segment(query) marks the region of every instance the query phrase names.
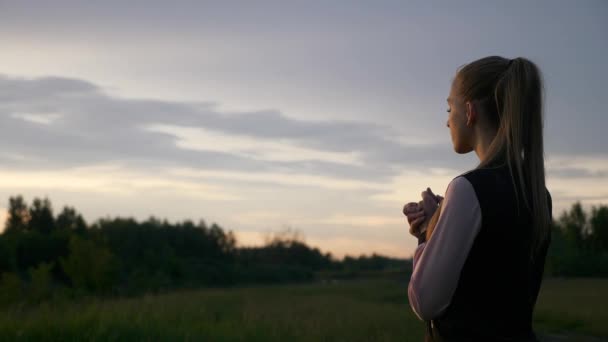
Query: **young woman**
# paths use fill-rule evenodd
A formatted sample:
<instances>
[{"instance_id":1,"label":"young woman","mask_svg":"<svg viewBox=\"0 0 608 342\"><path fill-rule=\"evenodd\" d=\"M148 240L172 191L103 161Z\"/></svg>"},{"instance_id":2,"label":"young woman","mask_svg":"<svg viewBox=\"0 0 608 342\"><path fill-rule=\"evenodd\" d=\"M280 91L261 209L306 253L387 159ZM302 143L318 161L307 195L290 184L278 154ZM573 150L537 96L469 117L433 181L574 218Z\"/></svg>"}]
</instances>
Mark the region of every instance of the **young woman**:
<instances>
[{"instance_id":1,"label":"young woman","mask_svg":"<svg viewBox=\"0 0 608 342\"><path fill-rule=\"evenodd\" d=\"M538 341L532 329L532 314L541 283L545 260L550 238L550 227L552 214L551 197L545 185L543 142L542 87L541 75L536 65L525 58L508 59L491 55L462 66L454 77L448 99L448 125L455 152L461 154L475 151L480 161L477 167L456 177L449 183L444 197L434 195L429 188L422 193L423 201L405 204L404 211L410 224L410 233L420 240L413 259L414 267L408 289L408 295L411 307L419 318L427 322L426 341Z\"/></svg>"}]
</instances>

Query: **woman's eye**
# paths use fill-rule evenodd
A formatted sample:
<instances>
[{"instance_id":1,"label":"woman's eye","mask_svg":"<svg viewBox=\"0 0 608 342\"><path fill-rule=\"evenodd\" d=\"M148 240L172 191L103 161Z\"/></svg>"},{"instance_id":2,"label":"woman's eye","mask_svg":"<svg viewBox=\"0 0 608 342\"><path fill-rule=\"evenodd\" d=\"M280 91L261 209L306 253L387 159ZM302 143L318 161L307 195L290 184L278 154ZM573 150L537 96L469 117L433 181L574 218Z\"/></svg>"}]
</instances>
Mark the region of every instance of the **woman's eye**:
<instances>
[{"instance_id":1,"label":"woman's eye","mask_svg":"<svg viewBox=\"0 0 608 342\"><path fill-rule=\"evenodd\" d=\"M445 111L449 113L450 112L451 112L450 108L449 108Z\"/></svg>"}]
</instances>

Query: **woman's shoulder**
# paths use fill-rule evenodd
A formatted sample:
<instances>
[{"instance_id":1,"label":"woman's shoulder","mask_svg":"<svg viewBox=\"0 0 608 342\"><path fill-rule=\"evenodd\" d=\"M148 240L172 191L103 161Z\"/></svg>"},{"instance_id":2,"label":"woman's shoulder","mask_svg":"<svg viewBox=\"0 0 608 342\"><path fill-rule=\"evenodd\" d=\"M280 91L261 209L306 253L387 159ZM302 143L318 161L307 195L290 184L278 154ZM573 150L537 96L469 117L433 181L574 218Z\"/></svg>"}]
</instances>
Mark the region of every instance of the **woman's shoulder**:
<instances>
[{"instance_id":1,"label":"woman's shoulder","mask_svg":"<svg viewBox=\"0 0 608 342\"><path fill-rule=\"evenodd\" d=\"M471 199L475 198L476 192L472 182L468 180L466 176L460 175L452 179L449 183L446 190L445 197L448 198L452 198L456 197L462 199Z\"/></svg>"},{"instance_id":2,"label":"woman's shoulder","mask_svg":"<svg viewBox=\"0 0 608 342\"><path fill-rule=\"evenodd\" d=\"M455 177L456 178L461 177L465 178L470 182L474 184L479 183L488 183L486 182L495 183L497 180L505 178L505 176L509 176L509 169L507 164L495 166L485 167L472 169L464 172Z\"/></svg>"},{"instance_id":3,"label":"woman's shoulder","mask_svg":"<svg viewBox=\"0 0 608 342\"><path fill-rule=\"evenodd\" d=\"M460 176L472 175L483 174L492 174L508 172L509 168L508 164L504 163L503 164L491 165L492 166L477 167L473 169L464 172L459 175Z\"/></svg>"},{"instance_id":4,"label":"woman's shoulder","mask_svg":"<svg viewBox=\"0 0 608 342\"><path fill-rule=\"evenodd\" d=\"M476 168L462 173L453 178L448 187L449 192L451 187L453 192L461 192L465 191L475 194L477 199L481 200L497 192L502 193L507 193L512 191L512 183L510 179L509 172L503 167L495 167L487 168Z\"/></svg>"}]
</instances>

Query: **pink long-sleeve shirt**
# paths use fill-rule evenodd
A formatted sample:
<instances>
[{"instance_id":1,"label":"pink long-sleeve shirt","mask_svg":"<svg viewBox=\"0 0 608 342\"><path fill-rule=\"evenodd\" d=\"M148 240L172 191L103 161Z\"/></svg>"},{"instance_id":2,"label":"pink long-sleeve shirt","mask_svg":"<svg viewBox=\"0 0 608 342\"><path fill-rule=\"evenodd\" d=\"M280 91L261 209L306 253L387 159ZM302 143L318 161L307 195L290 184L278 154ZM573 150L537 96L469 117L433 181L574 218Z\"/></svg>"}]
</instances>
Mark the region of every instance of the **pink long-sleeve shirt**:
<instances>
[{"instance_id":1,"label":"pink long-sleeve shirt","mask_svg":"<svg viewBox=\"0 0 608 342\"><path fill-rule=\"evenodd\" d=\"M457 287L461 271L476 237L481 228L482 219L480 206L473 185L464 177L460 176L453 179L449 184L444 197L441 211L431 239L419 245L414 253L413 262L413 272L408 287L408 295L410 304L413 310L421 320L429 321L441 315L449 305L452 297Z\"/></svg>"}]
</instances>

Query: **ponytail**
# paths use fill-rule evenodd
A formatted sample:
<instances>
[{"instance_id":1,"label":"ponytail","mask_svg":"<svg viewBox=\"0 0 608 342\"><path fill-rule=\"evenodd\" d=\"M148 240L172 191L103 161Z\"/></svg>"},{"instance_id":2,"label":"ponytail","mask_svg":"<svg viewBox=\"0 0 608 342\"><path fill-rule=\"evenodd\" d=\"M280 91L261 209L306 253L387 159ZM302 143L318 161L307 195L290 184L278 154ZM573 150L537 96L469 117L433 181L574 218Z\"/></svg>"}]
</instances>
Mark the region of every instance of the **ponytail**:
<instances>
[{"instance_id":1,"label":"ponytail","mask_svg":"<svg viewBox=\"0 0 608 342\"><path fill-rule=\"evenodd\" d=\"M515 58L495 87L494 95L498 106L497 110L501 113L501 122L497 135L502 141L506 149L506 159L515 188L518 202L521 193L525 206L530 210L535 229L532 244L536 252L550 233L550 218L545 180L543 134L542 95L542 83L540 71L534 63L524 58ZM519 179L519 184L515 184L515 178Z\"/></svg>"}]
</instances>

